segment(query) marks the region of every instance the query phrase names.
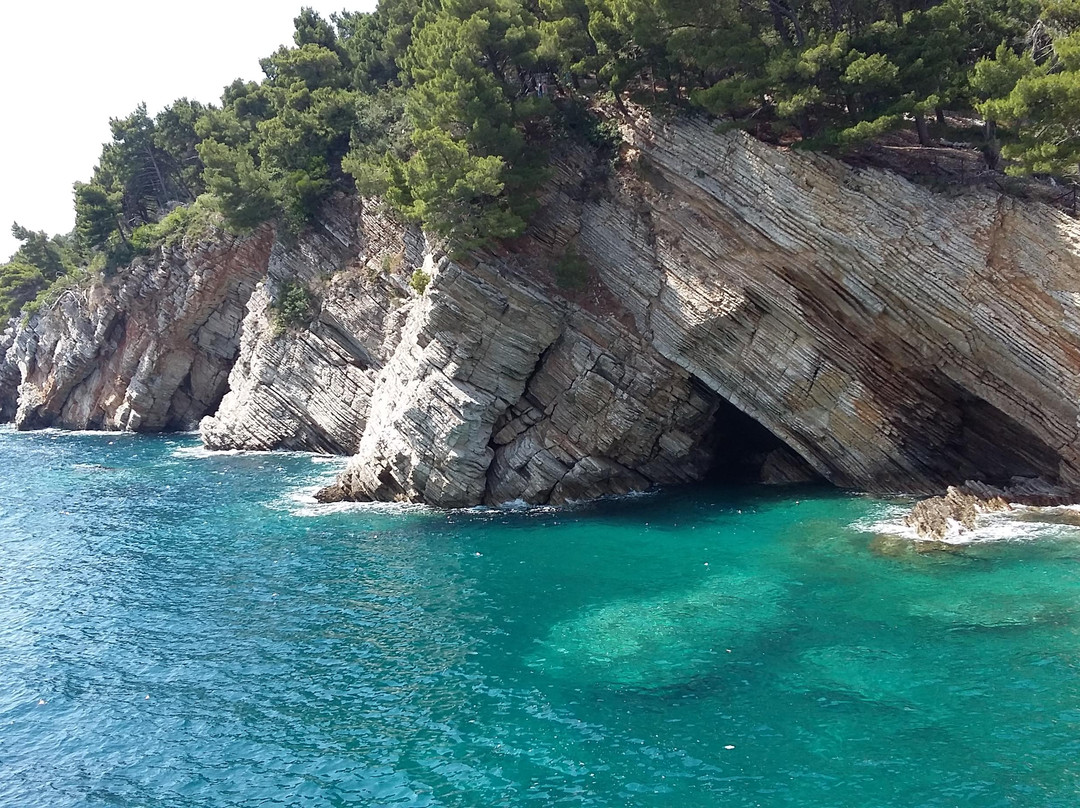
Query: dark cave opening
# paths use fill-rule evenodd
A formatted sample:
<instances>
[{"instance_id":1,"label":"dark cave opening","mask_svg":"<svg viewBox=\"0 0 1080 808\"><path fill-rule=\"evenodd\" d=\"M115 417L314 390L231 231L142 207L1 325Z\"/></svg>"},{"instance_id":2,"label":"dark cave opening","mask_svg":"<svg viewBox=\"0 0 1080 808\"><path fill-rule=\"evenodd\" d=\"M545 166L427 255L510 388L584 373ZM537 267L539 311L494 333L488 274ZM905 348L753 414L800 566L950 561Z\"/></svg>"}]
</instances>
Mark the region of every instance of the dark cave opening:
<instances>
[{"instance_id":1,"label":"dark cave opening","mask_svg":"<svg viewBox=\"0 0 1080 808\"><path fill-rule=\"evenodd\" d=\"M957 414L950 426L952 431L935 460L944 457L948 464L943 474L949 482L962 482L967 479L974 479L994 485L1006 485L1015 477L1040 477L1051 483L1058 483L1058 470L1061 460L1060 453L1050 446L1029 428L989 403L957 388L952 402Z\"/></svg>"},{"instance_id":2,"label":"dark cave opening","mask_svg":"<svg viewBox=\"0 0 1080 808\"><path fill-rule=\"evenodd\" d=\"M732 485L762 483L774 484L824 482L823 478L793 450L761 423L721 397L708 440L712 462L701 482L712 485Z\"/></svg>"}]
</instances>

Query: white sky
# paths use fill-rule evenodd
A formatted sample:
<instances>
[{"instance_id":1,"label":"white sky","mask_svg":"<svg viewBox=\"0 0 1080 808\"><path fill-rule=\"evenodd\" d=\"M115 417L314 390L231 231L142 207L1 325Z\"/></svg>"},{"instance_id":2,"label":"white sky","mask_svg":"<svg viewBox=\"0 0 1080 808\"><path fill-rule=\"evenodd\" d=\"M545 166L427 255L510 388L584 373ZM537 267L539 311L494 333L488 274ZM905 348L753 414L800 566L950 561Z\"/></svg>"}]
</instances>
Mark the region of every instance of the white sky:
<instances>
[{"instance_id":1,"label":"white sky","mask_svg":"<svg viewBox=\"0 0 1080 808\"><path fill-rule=\"evenodd\" d=\"M236 77L258 80L263 76L257 62L281 44L292 44L293 19L305 4L327 17L336 10L374 10L375 0L119 0L0 0L0 73L5 91L0 96L0 261L6 260L19 244L9 235L12 221L35 230L66 234L74 225L72 182L89 179L103 143L110 138L108 118L125 116L144 100L152 116L181 95L207 103L219 101L222 89Z\"/></svg>"}]
</instances>

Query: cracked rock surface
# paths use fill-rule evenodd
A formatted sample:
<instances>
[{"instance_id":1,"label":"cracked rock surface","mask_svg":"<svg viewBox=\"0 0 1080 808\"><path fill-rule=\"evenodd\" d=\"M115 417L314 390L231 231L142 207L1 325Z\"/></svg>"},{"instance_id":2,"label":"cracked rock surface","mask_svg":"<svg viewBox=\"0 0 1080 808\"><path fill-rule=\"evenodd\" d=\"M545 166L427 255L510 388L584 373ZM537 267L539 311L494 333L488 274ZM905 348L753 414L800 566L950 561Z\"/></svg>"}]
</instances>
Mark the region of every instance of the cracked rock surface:
<instances>
[{"instance_id":1,"label":"cracked rock surface","mask_svg":"<svg viewBox=\"0 0 1080 808\"><path fill-rule=\"evenodd\" d=\"M265 227L244 239L219 232L204 240L136 261L121 274L87 288L67 289L56 302L17 330L4 360L18 369L18 403L13 422L19 430L46 427L148 431L192 429L202 416L216 408L227 387L227 377L237 355L240 323L247 299L265 268L274 234Z\"/></svg>"},{"instance_id":2,"label":"cracked rock surface","mask_svg":"<svg viewBox=\"0 0 1080 808\"><path fill-rule=\"evenodd\" d=\"M49 425L149 430L188 427L204 415L200 434L211 448L308 449L353 455L346 470L322 498L420 501L449 508L507 502L558 503L694 480L728 468L750 466L757 479L791 482L814 479L876 492L938 493L967 479L1000 486L1019 476L1076 494L1080 485L1080 225L1060 210L978 188L945 195L883 170L855 168L821 155L790 152L696 120L656 121L644 115L623 120L624 149L614 172L597 155L567 147L559 156L527 234L492 251L454 260L413 228L391 221L374 202L337 198L297 242L283 246L268 232L191 246L80 294L65 294L52 309L0 338L0 409L24 428ZM587 269L584 287L572 291L557 284L552 268L573 251ZM300 320L283 324L276 313L284 292L299 284L311 304Z\"/></svg>"}]
</instances>

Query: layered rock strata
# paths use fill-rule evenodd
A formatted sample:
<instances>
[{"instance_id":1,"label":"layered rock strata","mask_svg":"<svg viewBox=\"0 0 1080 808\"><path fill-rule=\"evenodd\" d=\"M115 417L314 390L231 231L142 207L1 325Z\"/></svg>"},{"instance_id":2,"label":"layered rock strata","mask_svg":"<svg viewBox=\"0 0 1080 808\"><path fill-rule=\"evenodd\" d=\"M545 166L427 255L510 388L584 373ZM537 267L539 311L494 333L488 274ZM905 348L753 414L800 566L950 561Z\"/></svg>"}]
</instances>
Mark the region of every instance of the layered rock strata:
<instances>
[{"instance_id":1,"label":"layered rock strata","mask_svg":"<svg viewBox=\"0 0 1080 808\"><path fill-rule=\"evenodd\" d=\"M467 268L442 256L426 266L433 278L425 295L409 313L397 348L379 378L371 407L372 417L346 474L322 498L419 500L445 507L512 501L559 502L647 488L652 484L697 480L712 460L712 447L705 442L717 405L716 397L694 385L690 377L623 328L612 326L563 301L554 300L509 271L505 265L480 262Z\"/></svg>"},{"instance_id":2,"label":"layered rock strata","mask_svg":"<svg viewBox=\"0 0 1080 808\"><path fill-rule=\"evenodd\" d=\"M739 133L717 135L706 121L660 124L644 118L625 127L628 165L595 200L573 186L582 168L564 164L560 189L547 200L549 231L560 230L592 264L599 280L630 312L637 332L657 350L762 424L836 485L880 491L933 492L960 480L1005 481L1016 475L1039 477L1074 488L1080 485L1080 225L1057 209L980 190L960 195L939 194L886 172L854 169L826 157L777 150Z\"/></svg>"},{"instance_id":3,"label":"layered rock strata","mask_svg":"<svg viewBox=\"0 0 1080 808\"><path fill-rule=\"evenodd\" d=\"M627 123L624 165L597 193L597 166L573 152L563 159L522 252L552 262L571 248L591 265L592 284L577 317L592 307L630 350L608 350L591 375L546 364L559 355L590 355L589 340L565 318L547 348L551 302L560 296L549 287L528 309L533 325L527 336L513 307L509 324L482 302L455 310L458 326L446 326L437 282L384 372L393 395L375 399L385 418L373 419L337 495L454 504L522 498L539 503L645 487L652 482L640 443L628 452L593 425L677 411L689 392L620 413L632 378L649 379L645 358L667 360L711 400L729 402L767 428L819 474L840 487L930 493L963 479L1003 482L1017 475L1039 477L1075 490L1080 483L1080 444L1077 439L1080 368L1080 227L1054 208L977 190L960 196L939 194L887 172L856 169L831 159L776 149L737 133L718 135L705 121L662 124L644 118ZM690 478L701 474L692 452L725 443L700 420L675 418L662 429L668 446L684 443L679 460ZM508 355L485 388L463 384L457 368L467 376L506 342ZM487 269L469 270L480 294L502 312L505 292L483 292ZM576 410L557 406L533 425L557 392L589 402ZM504 261L500 267L534 295L540 284ZM612 384L611 396L593 389L600 377ZM490 329L490 339L462 340Z\"/></svg>"},{"instance_id":4,"label":"layered rock strata","mask_svg":"<svg viewBox=\"0 0 1080 808\"><path fill-rule=\"evenodd\" d=\"M377 375L396 344L409 303L408 276L424 255L424 238L419 232L398 226L354 201L339 199L325 208L318 225L292 246L274 245L266 276L249 299L242 326L239 357L230 377L230 389L216 414L200 423L203 442L212 449L291 449L350 454L356 451L365 428ZM299 286L310 299L310 311L303 322L287 324L281 322L277 304L289 286Z\"/></svg>"},{"instance_id":5,"label":"layered rock strata","mask_svg":"<svg viewBox=\"0 0 1080 808\"><path fill-rule=\"evenodd\" d=\"M8 352L14 343L18 330L19 321L14 317L0 335L0 421L5 423L13 421L18 408L18 387L20 380L20 374L18 366L13 360L8 358Z\"/></svg>"},{"instance_id":6,"label":"layered rock strata","mask_svg":"<svg viewBox=\"0 0 1080 808\"><path fill-rule=\"evenodd\" d=\"M152 259L137 259L119 275L93 286L67 289L58 300L19 329L6 356L19 369L18 406L13 420L19 429L53 426L74 429L103 429L145 431L190 429L221 401L238 348L239 326L247 299L264 271L274 236L266 227L245 239L218 232L202 241L171 250Z\"/></svg>"},{"instance_id":7,"label":"layered rock strata","mask_svg":"<svg viewBox=\"0 0 1080 808\"><path fill-rule=\"evenodd\" d=\"M122 279L67 297L14 336L6 367L20 369L19 424L151 429L182 427L216 408L229 367L229 393L201 429L213 448L305 448L356 455L328 498L405 499L453 507L513 500L560 502L699 478L735 466L779 482L823 477L836 485L877 491L938 492L967 478L999 484L1021 475L1076 493L1080 488L1080 226L1059 210L981 190L943 195L889 173L768 146L739 133L718 134L705 121L658 122L643 116L624 120L625 145L616 171L582 149L562 153L527 235L499 252L453 261L420 235L379 215L377 206L338 199L296 244L272 246L270 233L135 265ZM302 286L312 305L303 322L283 323L278 313L287 289ZM584 289L564 290L551 269L572 254L588 270Z\"/></svg>"}]
</instances>

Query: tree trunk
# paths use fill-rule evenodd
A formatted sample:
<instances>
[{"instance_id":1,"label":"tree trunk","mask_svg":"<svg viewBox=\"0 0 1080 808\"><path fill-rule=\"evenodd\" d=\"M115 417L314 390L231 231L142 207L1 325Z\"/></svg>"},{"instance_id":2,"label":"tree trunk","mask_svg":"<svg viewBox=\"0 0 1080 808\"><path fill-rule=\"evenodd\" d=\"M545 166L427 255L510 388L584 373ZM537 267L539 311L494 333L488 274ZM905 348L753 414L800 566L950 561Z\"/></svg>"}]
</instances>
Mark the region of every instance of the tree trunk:
<instances>
[{"instance_id":1,"label":"tree trunk","mask_svg":"<svg viewBox=\"0 0 1080 808\"><path fill-rule=\"evenodd\" d=\"M1000 143L998 143L996 122L987 119L984 126L984 157L988 167L992 170L998 170L1001 162Z\"/></svg>"},{"instance_id":2,"label":"tree trunk","mask_svg":"<svg viewBox=\"0 0 1080 808\"><path fill-rule=\"evenodd\" d=\"M914 113L915 123L919 141L921 145L926 146L930 145L930 137L926 117L920 110Z\"/></svg>"},{"instance_id":3,"label":"tree trunk","mask_svg":"<svg viewBox=\"0 0 1080 808\"><path fill-rule=\"evenodd\" d=\"M813 131L808 114L804 111L802 111L797 114L796 119L797 124L801 136L804 140L813 137Z\"/></svg>"},{"instance_id":4,"label":"tree trunk","mask_svg":"<svg viewBox=\"0 0 1080 808\"><path fill-rule=\"evenodd\" d=\"M166 198L167 192L163 176L151 148L148 144L145 148L145 152L150 162L157 181L156 192L155 196L158 203L159 208L163 208L169 200Z\"/></svg>"},{"instance_id":5,"label":"tree trunk","mask_svg":"<svg viewBox=\"0 0 1080 808\"><path fill-rule=\"evenodd\" d=\"M620 89L613 87L612 89L617 110L621 113L625 114L627 111L626 107L622 99Z\"/></svg>"},{"instance_id":6,"label":"tree trunk","mask_svg":"<svg viewBox=\"0 0 1080 808\"><path fill-rule=\"evenodd\" d=\"M935 113L938 125L944 128L947 124L945 116L945 111L940 105L935 108Z\"/></svg>"}]
</instances>

